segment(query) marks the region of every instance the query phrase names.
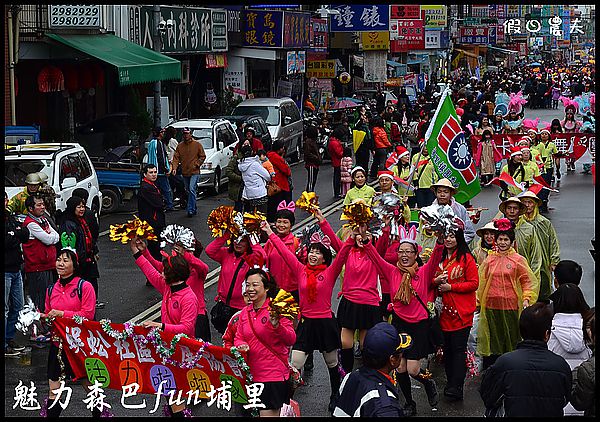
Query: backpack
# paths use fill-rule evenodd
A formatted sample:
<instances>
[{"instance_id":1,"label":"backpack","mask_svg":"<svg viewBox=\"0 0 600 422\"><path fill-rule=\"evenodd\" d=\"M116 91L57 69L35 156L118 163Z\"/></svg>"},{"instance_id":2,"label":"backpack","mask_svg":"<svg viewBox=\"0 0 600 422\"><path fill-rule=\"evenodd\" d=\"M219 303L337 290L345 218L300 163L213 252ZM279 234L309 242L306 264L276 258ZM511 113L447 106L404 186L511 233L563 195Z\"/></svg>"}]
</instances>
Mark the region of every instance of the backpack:
<instances>
[{"instance_id":1,"label":"backpack","mask_svg":"<svg viewBox=\"0 0 600 422\"><path fill-rule=\"evenodd\" d=\"M82 291L83 285L86 280L79 278L76 290L77 292L78 297L81 302L82 299ZM57 281L48 286L48 298L51 299L51 296L54 285L59 281Z\"/></svg>"}]
</instances>

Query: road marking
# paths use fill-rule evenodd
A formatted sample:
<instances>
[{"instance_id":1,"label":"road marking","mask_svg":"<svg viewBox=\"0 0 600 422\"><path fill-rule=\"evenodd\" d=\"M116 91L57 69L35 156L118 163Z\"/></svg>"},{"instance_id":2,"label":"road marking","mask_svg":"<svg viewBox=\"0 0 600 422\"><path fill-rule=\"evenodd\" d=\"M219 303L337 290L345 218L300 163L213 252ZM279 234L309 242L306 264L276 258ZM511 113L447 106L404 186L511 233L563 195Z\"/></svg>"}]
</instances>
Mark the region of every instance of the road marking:
<instances>
[{"instance_id":1,"label":"road marking","mask_svg":"<svg viewBox=\"0 0 600 422\"><path fill-rule=\"evenodd\" d=\"M160 309L162 301L160 301L150 307L139 314L133 317L129 320L127 322L135 324L139 324L143 321L148 320L154 321L160 318L161 313L161 309ZM220 273L221 266L219 266L207 274L206 280L204 286L205 290L218 282L217 274ZM326 217L334 213L340 209L339 206L342 204L343 200L341 199L331 204L322 210L324 217ZM303 226L307 225L309 221L313 220L314 216L311 215L296 225L295 228L292 228L292 232L296 232ZM371 186L377 185L377 181L371 183Z\"/></svg>"}]
</instances>

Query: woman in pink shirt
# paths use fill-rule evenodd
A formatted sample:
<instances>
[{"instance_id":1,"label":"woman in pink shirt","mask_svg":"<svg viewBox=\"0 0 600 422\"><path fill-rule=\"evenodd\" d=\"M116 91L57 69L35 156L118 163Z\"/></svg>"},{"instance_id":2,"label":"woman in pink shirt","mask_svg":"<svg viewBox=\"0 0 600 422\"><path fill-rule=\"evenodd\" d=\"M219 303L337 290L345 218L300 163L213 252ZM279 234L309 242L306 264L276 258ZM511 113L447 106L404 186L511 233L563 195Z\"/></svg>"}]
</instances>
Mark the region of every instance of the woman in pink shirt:
<instances>
[{"instance_id":1,"label":"woman in pink shirt","mask_svg":"<svg viewBox=\"0 0 600 422\"><path fill-rule=\"evenodd\" d=\"M356 243L362 246L368 257L374 264L380 276L386 278L389 284L392 296L392 323L400 332L409 334L413 341L411 348L403 353L401 364L397 370L398 374L398 384L406 400L403 414L412 416L416 414L416 402L412 399L411 384L409 375L424 385L431 406L435 407L440 399L434 380L426 378L419 361L433 351L433 346L430 335L429 312L425 303L433 296L433 279L436 270L441 261L444 248L443 235L439 236L430 258L426 264L419 268L418 261L419 248L415 239L416 235L402 235L402 230L398 250L398 260L397 265L389 264L370 243L370 234L356 234ZM363 243L363 239L368 241Z\"/></svg>"},{"instance_id":2,"label":"woman in pink shirt","mask_svg":"<svg viewBox=\"0 0 600 422\"><path fill-rule=\"evenodd\" d=\"M181 256L188 262L190 270L190 275L186 283L192 290L196 296L198 304L194 333L195 338L200 339L206 342L211 342L210 328L206 311L206 305L204 293L204 285L209 268L208 265L198 258L204 248L197 239L194 245L195 248L193 253L188 252L181 245L174 245L172 250ZM141 241L137 245L142 254L158 272L162 273L164 270L164 266L162 262L154 259L147 249L145 242Z\"/></svg>"},{"instance_id":3,"label":"woman in pink shirt","mask_svg":"<svg viewBox=\"0 0 600 422\"><path fill-rule=\"evenodd\" d=\"M262 248L259 244L251 246L248 237L245 236L240 239L232 240L229 246L225 245L230 237L230 233L226 232L224 236L216 239L206 247L206 254L212 259L221 265L221 270L219 276L216 301L221 302L229 307L227 310L229 315L221 321L212 318L214 307L211 311L211 321L219 333L223 334L228 322L235 313L245 307L245 303L242 295L241 288L246 272L251 268L245 260L251 258L260 260L264 262L266 258L265 254Z\"/></svg>"},{"instance_id":4,"label":"woman in pink shirt","mask_svg":"<svg viewBox=\"0 0 600 422\"><path fill-rule=\"evenodd\" d=\"M297 280L301 318L296 330L297 338L292 350L292 363L298 370L302 370L308 355L316 349L322 353L329 372L331 389L329 412L333 411L340 384L340 378L338 370L338 354L341 344L338 325L331 308L331 297L335 283L352 245L350 241L345 242L332 264L329 236L313 235L308 252L306 265L299 262L277 235L272 231L268 224L264 224L260 227L269 235L269 239L288 267L288 271Z\"/></svg>"},{"instance_id":5,"label":"woman in pink shirt","mask_svg":"<svg viewBox=\"0 0 600 422\"><path fill-rule=\"evenodd\" d=\"M279 319L271 317L269 310L270 300L274 298L279 290L273 278L263 270L258 268L252 268L245 275L246 290L250 303L240 312L234 343L239 350L248 352L247 361L254 382L263 384L264 388L259 398L265 406L260 412L260 417L273 416L279 416L281 408L284 403L288 404L290 399L287 383L290 369L288 360L289 350L296 340L296 334L293 327L293 322L287 318Z\"/></svg>"},{"instance_id":6,"label":"woman in pink shirt","mask_svg":"<svg viewBox=\"0 0 600 422\"><path fill-rule=\"evenodd\" d=\"M56 269L60 279L47 288L45 302L45 308L47 312L43 317L53 318L60 317L70 318L77 315L93 321L96 307L96 297L94 289L91 283L82 279L76 275L79 271L78 259L77 255L73 249L63 249L57 254ZM49 395L41 411L49 417L54 418L60 415L62 408L58 403L48 410L48 405L55 401L56 395L51 391L60 389L61 367L58 358L58 344L53 342L49 349L47 373L49 385ZM76 377L63 350L61 354L65 374L67 379L72 379ZM91 384L87 378L80 380L88 394ZM92 413L94 417L99 417L101 413L98 409L94 409Z\"/></svg>"}]
</instances>

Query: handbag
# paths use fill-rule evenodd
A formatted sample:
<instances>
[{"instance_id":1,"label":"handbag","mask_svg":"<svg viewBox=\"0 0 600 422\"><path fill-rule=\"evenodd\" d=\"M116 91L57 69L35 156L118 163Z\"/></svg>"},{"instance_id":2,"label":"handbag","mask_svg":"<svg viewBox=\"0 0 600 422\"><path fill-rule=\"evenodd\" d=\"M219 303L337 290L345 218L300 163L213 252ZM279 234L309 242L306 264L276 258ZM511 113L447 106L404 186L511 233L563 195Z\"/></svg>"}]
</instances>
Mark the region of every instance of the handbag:
<instances>
[{"instance_id":1,"label":"handbag","mask_svg":"<svg viewBox=\"0 0 600 422\"><path fill-rule=\"evenodd\" d=\"M242 258L234 274L227 297L225 302L219 301L215 305L211 310L211 322L215 328L219 333L223 334L231 318L237 311L237 309L230 307L229 304L233 291L234 286L239 272L245 262Z\"/></svg>"},{"instance_id":2,"label":"handbag","mask_svg":"<svg viewBox=\"0 0 600 422\"><path fill-rule=\"evenodd\" d=\"M290 399L293 398L295 391L299 386L303 384L303 381L299 370L289 363L286 359L282 359L280 355L275 352L271 347L262 341L255 331L251 315L248 319L253 333L255 338L264 346L275 356L283 362L289 369L289 377L287 381L288 385L288 395Z\"/></svg>"},{"instance_id":3,"label":"handbag","mask_svg":"<svg viewBox=\"0 0 600 422\"><path fill-rule=\"evenodd\" d=\"M267 182L266 186L267 190L267 195L270 197L279 194L282 190L280 186L275 183L276 182L272 180L268 182Z\"/></svg>"}]
</instances>

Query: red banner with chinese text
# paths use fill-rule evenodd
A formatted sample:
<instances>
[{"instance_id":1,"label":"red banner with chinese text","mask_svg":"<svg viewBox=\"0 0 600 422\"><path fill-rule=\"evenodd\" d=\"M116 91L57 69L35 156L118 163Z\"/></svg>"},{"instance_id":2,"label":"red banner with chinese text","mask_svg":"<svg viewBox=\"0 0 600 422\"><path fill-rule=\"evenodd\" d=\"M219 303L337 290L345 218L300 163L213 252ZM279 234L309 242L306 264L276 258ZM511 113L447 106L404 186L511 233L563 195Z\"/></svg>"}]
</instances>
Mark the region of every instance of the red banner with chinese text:
<instances>
[{"instance_id":1,"label":"red banner with chinese text","mask_svg":"<svg viewBox=\"0 0 600 422\"><path fill-rule=\"evenodd\" d=\"M577 133L563 133L561 134L552 134L551 137L557 148L559 156L573 158L577 160L583 156L587 150L593 157L595 150L595 134ZM510 156L510 148L518 143L526 134L494 134L493 137L494 142L504 158L508 159ZM476 151L478 141L481 139L482 136L472 135L470 139L472 150Z\"/></svg>"},{"instance_id":2,"label":"red banner with chinese text","mask_svg":"<svg viewBox=\"0 0 600 422\"><path fill-rule=\"evenodd\" d=\"M187 364L184 368L170 362L164 362L148 334L150 330L139 326L132 327L134 335L122 340L112 337L104 331L100 322L92 321L84 321L80 324L70 318L56 318L54 322L54 332L62 341L62 346L76 377L88 378L93 384L96 380L105 388L121 390L123 386L135 383L139 385L138 393L155 394L160 390L165 397L171 390L178 394L187 395L189 391L198 391L200 398L207 398L212 385L217 390L223 382L231 381L232 400L245 403L245 373L227 348L217 346L182 337L176 345L170 360L179 363ZM160 331L160 336L165 348L169 349L174 335ZM124 324L110 324L113 330L122 333L125 328ZM198 351L203 348L202 357L193 364ZM245 351L242 355L246 359Z\"/></svg>"}]
</instances>

